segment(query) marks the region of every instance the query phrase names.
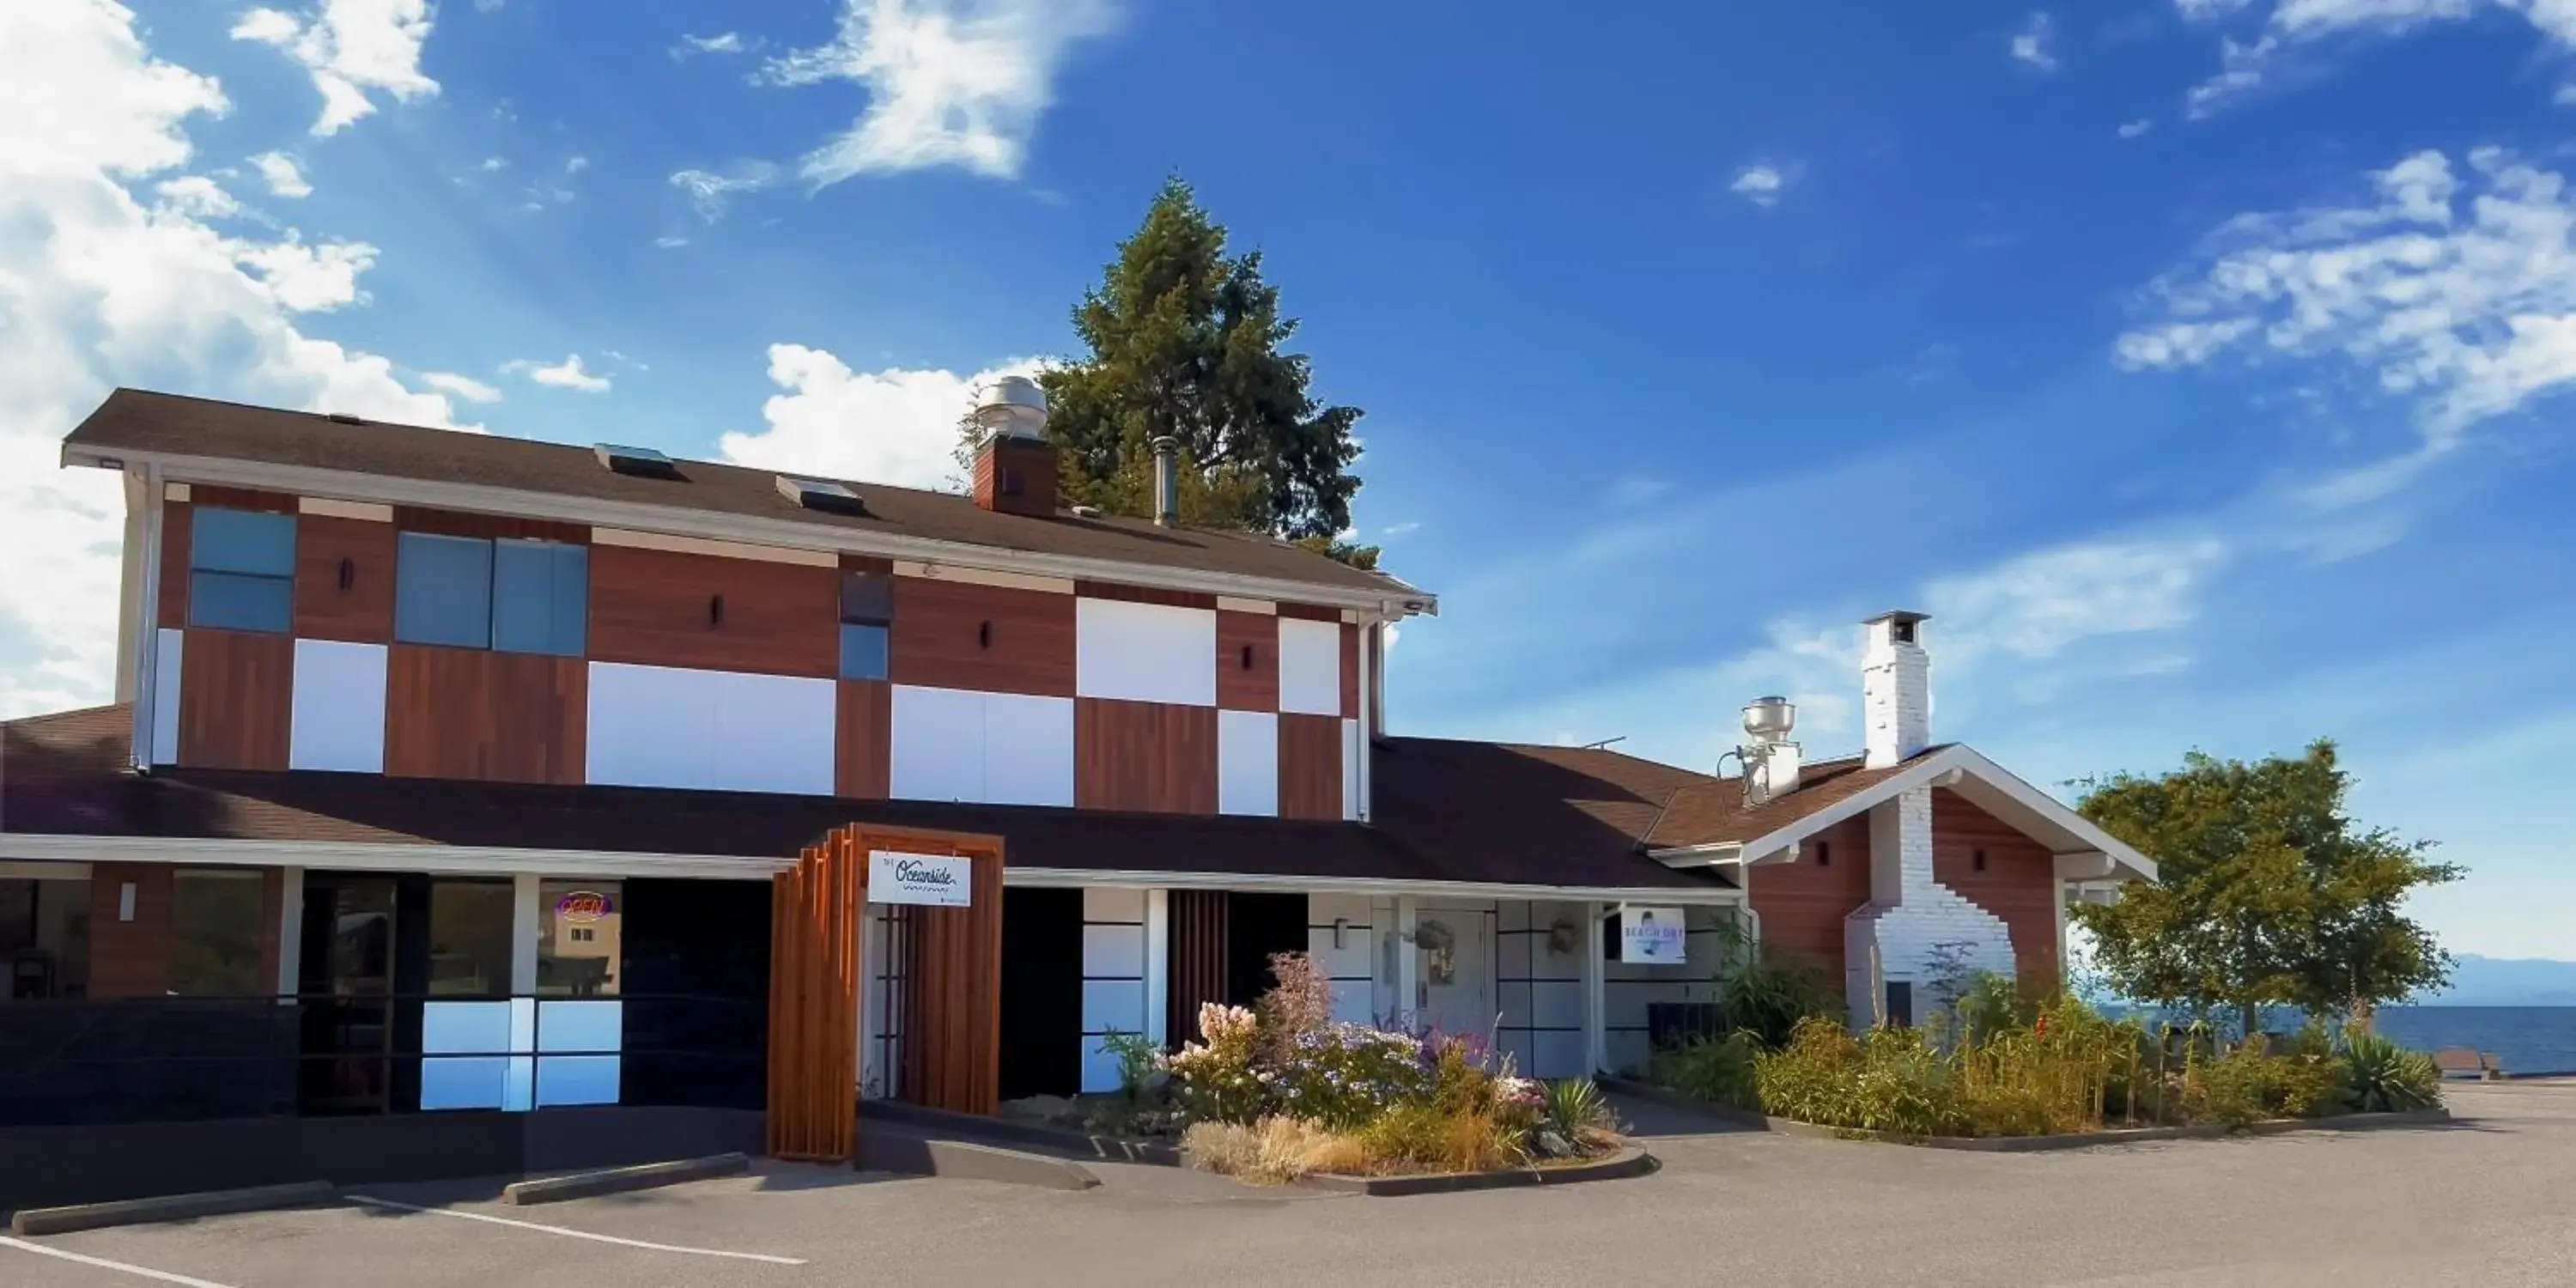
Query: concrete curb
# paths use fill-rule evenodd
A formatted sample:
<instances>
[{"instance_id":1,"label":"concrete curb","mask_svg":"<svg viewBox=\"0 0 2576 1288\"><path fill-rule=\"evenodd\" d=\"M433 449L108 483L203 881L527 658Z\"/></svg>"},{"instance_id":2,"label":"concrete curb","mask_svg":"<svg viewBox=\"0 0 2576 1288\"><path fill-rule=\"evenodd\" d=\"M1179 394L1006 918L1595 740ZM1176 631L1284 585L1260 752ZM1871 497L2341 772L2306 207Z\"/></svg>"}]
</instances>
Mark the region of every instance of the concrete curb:
<instances>
[{"instance_id":1,"label":"concrete curb","mask_svg":"<svg viewBox=\"0 0 2576 1288\"><path fill-rule=\"evenodd\" d=\"M742 1173L750 1166L746 1154L728 1153L693 1159L594 1170L516 1182L503 1187L501 1202L512 1205L542 1204L652 1188Z\"/></svg>"},{"instance_id":2,"label":"concrete curb","mask_svg":"<svg viewBox=\"0 0 2576 1288\"><path fill-rule=\"evenodd\" d=\"M856 1167L867 1170L957 1179L970 1179L1068 1191L1088 1190L1100 1185L1099 1177L1080 1164L1069 1159L970 1142L948 1140L880 1127L859 1132Z\"/></svg>"},{"instance_id":3,"label":"concrete curb","mask_svg":"<svg viewBox=\"0 0 2576 1288\"><path fill-rule=\"evenodd\" d=\"M1668 1089L1621 1079L1600 1079L1602 1089L1737 1126L1808 1138L1894 1144L1969 1152L2023 1153L2184 1140L2218 1139L2238 1135L2269 1135L2314 1131L2345 1131L2441 1125L2453 1120L2449 1110L2439 1107L2424 1110L2261 1121L2248 1124L2203 1124L2107 1130L2098 1132L2022 1137L1912 1137L1860 1129L1834 1127L1737 1110L1695 1099Z\"/></svg>"},{"instance_id":4,"label":"concrete curb","mask_svg":"<svg viewBox=\"0 0 2576 1288\"><path fill-rule=\"evenodd\" d=\"M1559 1166L1522 1168L1503 1171L1395 1176L1308 1175L1299 1182L1308 1187L1370 1197L1390 1197L1569 1184L1629 1178L1649 1174L1659 1167L1655 1159L1643 1147L1627 1146L1605 1159Z\"/></svg>"},{"instance_id":5,"label":"concrete curb","mask_svg":"<svg viewBox=\"0 0 2576 1288\"><path fill-rule=\"evenodd\" d=\"M870 1100L861 1103L862 1136L868 1119L900 1123L955 1136L1029 1146L1114 1161L1178 1167L1187 1165L1179 1148L1162 1142L1104 1136L1064 1127L948 1111L893 1101Z\"/></svg>"},{"instance_id":6,"label":"concrete curb","mask_svg":"<svg viewBox=\"0 0 2576 1288\"><path fill-rule=\"evenodd\" d=\"M41 1236L112 1227L297 1206L331 1197L335 1187L326 1180L248 1188L180 1194L91 1204L17 1210L11 1222L12 1233L21 1237Z\"/></svg>"}]
</instances>

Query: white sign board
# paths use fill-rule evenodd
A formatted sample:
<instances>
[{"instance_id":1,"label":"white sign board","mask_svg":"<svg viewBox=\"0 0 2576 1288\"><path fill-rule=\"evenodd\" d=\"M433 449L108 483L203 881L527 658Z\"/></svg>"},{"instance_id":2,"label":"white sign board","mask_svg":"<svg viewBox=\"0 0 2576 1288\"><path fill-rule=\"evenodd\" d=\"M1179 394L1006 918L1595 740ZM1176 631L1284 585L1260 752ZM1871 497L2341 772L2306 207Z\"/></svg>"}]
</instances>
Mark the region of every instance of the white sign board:
<instances>
[{"instance_id":1,"label":"white sign board","mask_svg":"<svg viewBox=\"0 0 2576 1288\"><path fill-rule=\"evenodd\" d=\"M1628 964L1679 965L1686 961L1686 943L1683 909L1676 907L1642 907L1623 906L1620 913L1621 961Z\"/></svg>"},{"instance_id":2,"label":"white sign board","mask_svg":"<svg viewBox=\"0 0 2576 1288\"><path fill-rule=\"evenodd\" d=\"M871 903L959 907L971 906L971 861L965 858L871 850L867 897Z\"/></svg>"}]
</instances>

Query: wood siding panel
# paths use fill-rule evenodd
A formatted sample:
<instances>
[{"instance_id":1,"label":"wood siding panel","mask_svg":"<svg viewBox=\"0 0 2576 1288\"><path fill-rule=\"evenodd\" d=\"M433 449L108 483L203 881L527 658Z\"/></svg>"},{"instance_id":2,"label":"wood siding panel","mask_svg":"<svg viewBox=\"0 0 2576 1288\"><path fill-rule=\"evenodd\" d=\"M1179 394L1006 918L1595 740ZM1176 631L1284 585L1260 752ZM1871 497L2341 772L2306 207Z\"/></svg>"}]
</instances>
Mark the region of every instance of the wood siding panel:
<instances>
[{"instance_id":1,"label":"wood siding panel","mask_svg":"<svg viewBox=\"0 0 2576 1288\"><path fill-rule=\"evenodd\" d=\"M98 864L92 868L90 888L90 943L89 996L94 999L160 997L167 994L172 868L158 864ZM129 882L137 888L133 921L118 920L121 887Z\"/></svg>"},{"instance_id":2,"label":"wood siding panel","mask_svg":"<svg viewBox=\"0 0 2576 1288\"><path fill-rule=\"evenodd\" d=\"M1198 1013L1203 1003L1225 1004L1231 992L1228 973L1230 910L1228 892L1219 890L1173 890L1168 893L1167 1037L1173 1046L1201 1037Z\"/></svg>"},{"instance_id":3,"label":"wood siding panel","mask_svg":"<svg viewBox=\"0 0 2576 1288\"><path fill-rule=\"evenodd\" d=\"M1283 602L1276 605L1277 616L1338 623L1342 621L1341 609Z\"/></svg>"},{"instance_id":4,"label":"wood siding panel","mask_svg":"<svg viewBox=\"0 0 2576 1288\"><path fill-rule=\"evenodd\" d=\"M298 511L298 498L290 493L201 484L190 487L190 503L221 508L262 512L292 514Z\"/></svg>"},{"instance_id":5,"label":"wood siding panel","mask_svg":"<svg viewBox=\"0 0 2576 1288\"><path fill-rule=\"evenodd\" d=\"M1763 953L1774 960L1802 962L1817 969L1836 992L1842 989L1844 960L1844 919L1871 898L1871 862L1867 813L1832 826L1806 841L1796 862L1755 867L1747 874L1749 901L1760 917ZM1821 843L1829 859L1819 863Z\"/></svg>"},{"instance_id":6,"label":"wood siding panel","mask_svg":"<svg viewBox=\"0 0 2576 1288\"><path fill-rule=\"evenodd\" d=\"M845 1163L856 1154L860 1010L859 981L865 965L863 936L867 858L843 829L823 844L806 849L797 865L773 878L765 1142L770 1155L793 1161Z\"/></svg>"},{"instance_id":7,"label":"wood siding panel","mask_svg":"<svg viewBox=\"0 0 2576 1288\"><path fill-rule=\"evenodd\" d=\"M304 513L297 520L294 631L297 636L365 643L384 643L392 640L398 531L389 523Z\"/></svg>"},{"instance_id":8,"label":"wood siding panel","mask_svg":"<svg viewBox=\"0 0 2576 1288\"><path fill-rule=\"evenodd\" d=\"M1346 719L1358 719L1360 712L1359 674L1359 626L1346 623L1341 626L1340 655L1341 716Z\"/></svg>"},{"instance_id":9,"label":"wood siding panel","mask_svg":"<svg viewBox=\"0 0 2576 1288\"><path fill-rule=\"evenodd\" d=\"M999 1045L1004 858L1001 838L852 827L834 835L848 836L861 855L874 848L971 859L971 905L964 908L908 907L903 910L904 979L898 1012L902 1023L899 1084L912 1103L959 1112L990 1115L997 1111L999 1094Z\"/></svg>"},{"instance_id":10,"label":"wood siding panel","mask_svg":"<svg viewBox=\"0 0 2576 1288\"><path fill-rule=\"evenodd\" d=\"M385 772L391 776L577 785L585 781L588 669L581 659L395 643L388 656Z\"/></svg>"},{"instance_id":11,"label":"wood siding panel","mask_svg":"<svg viewBox=\"0 0 2576 1288\"><path fill-rule=\"evenodd\" d=\"M288 767L293 683L293 640L289 635L193 628L186 631L181 659L178 765L189 768L282 771Z\"/></svg>"},{"instance_id":12,"label":"wood siding panel","mask_svg":"<svg viewBox=\"0 0 2576 1288\"><path fill-rule=\"evenodd\" d=\"M835 792L843 798L886 800L890 794L892 693L890 682L874 680L841 680L837 687Z\"/></svg>"},{"instance_id":13,"label":"wood siding panel","mask_svg":"<svg viewBox=\"0 0 2576 1288\"><path fill-rule=\"evenodd\" d=\"M891 633L890 678L897 684L1062 697L1076 694L1076 596L1063 593L899 576L893 584L895 618Z\"/></svg>"},{"instance_id":14,"label":"wood siding panel","mask_svg":"<svg viewBox=\"0 0 2576 1288\"><path fill-rule=\"evenodd\" d=\"M1213 594L1180 590L1142 587L1095 581L1076 581L1076 594L1085 597L1210 610L1217 608L1217 597Z\"/></svg>"},{"instance_id":15,"label":"wood siding panel","mask_svg":"<svg viewBox=\"0 0 2576 1288\"><path fill-rule=\"evenodd\" d=\"M593 659L649 665L827 678L838 675L840 572L836 569L612 546L593 546L590 556L589 654Z\"/></svg>"},{"instance_id":16,"label":"wood siding panel","mask_svg":"<svg viewBox=\"0 0 2576 1288\"><path fill-rule=\"evenodd\" d=\"M1337 717L1284 713L1278 716L1280 789L1279 812L1280 818L1331 821L1343 819L1342 724Z\"/></svg>"},{"instance_id":17,"label":"wood siding panel","mask_svg":"<svg viewBox=\"0 0 2576 1288\"><path fill-rule=\"evenodd\" d=\"M1272 615L1219 610L1216 616L1218 706L1227 710L1277 712L1279 699L1278 620Z\"/></svg>"},{"instance_id":18,"label":"wood siding panel","mask_svg":"<svg viewBox=\"0 0 2576 1288\"><path fill-rule=\"evenodd\" d=\"M2027 837L1964 798L1946 789L1934 790L1934 880L2003 920L2008 928L2020 984L2026 989L2051 990L2059 980L2059 951L2054 857L2044 845ZM1983 872L1976 869L1975 856L1981 850L1987 859Z\"/></svg>"},{"instance_id":19,"label":"wood siding panel","mask_svg":"<svg viewBox=\"0 0 2576 1288\"><path fill-rule=\"evenodd\" d=\"M588 525L536 519L401 506L394 509L394 526L400 530L463 537L540 540L587 545L592 537Z\"/></svg>"},{"instance_id":20,"label":"wood siding panel","mask_svg":"<svg viewBox=\"0 0 2576 1288\"><path fill-rule=\"evenodd\" d=\"M193 504L185 501L166 501L163 506L157 614L159 627L184 628L187 620L190 563L192 554Z\"/></svg>"},{"instance_id":21,"label":"wood siding panel","mask_svg":"<svg viewBox=\"0 0 2576 1288\"><path fill-rule=\"evenodd\" d=\"M1217 716L1216 708L1081 697L1075 707L1076 807L1089 809L1209 815L1218 811Z\"/></svg>"}]
</instances>

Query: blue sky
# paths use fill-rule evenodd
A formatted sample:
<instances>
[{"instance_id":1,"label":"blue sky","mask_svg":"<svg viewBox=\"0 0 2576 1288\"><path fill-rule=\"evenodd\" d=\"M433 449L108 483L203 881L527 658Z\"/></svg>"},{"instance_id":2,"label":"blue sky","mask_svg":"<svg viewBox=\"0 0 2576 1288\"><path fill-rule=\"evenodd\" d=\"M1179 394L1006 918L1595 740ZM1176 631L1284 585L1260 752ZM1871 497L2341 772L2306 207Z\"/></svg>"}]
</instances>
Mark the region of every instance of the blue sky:
<instances>
[{"instance_id":1,"label":"blue sky","mask_svg":"<svg viewBox=\"0 0 2576 1288\"><path fill-rule=\"evenodd\" d=\"M1358 531L1445 608L1404 628L1390 668L1397 731L1621 744L1706 767L1757 693L1796 696L1810 756L1856 747L1858 618L1895 605L1933 611L1937 736L1968 740L2039 783L2171 764L2188 747L2253 757L2331 734L2346 745L2362 818L2437 840L2474 875L2419 908L2461 950L2575 958L2576 853L2547 805L2576 746L2576 504L2563 392L2576 373L2574 19L2533 0L2134 0L2074 5L1689 6L1611 21L1510 4L1215 6L1166 0L807 0L729 4L332 0L323 6L28 0L0 12L0 537L25 555L0 597L0 710L99 700L112 636L114 489L50 470L52 443L115 383L937 484L964 392L980 374L1071 350L1067 311L1174 169L1282 284L1326 398L1366 408Z\"/></svg>"}]
</instances>

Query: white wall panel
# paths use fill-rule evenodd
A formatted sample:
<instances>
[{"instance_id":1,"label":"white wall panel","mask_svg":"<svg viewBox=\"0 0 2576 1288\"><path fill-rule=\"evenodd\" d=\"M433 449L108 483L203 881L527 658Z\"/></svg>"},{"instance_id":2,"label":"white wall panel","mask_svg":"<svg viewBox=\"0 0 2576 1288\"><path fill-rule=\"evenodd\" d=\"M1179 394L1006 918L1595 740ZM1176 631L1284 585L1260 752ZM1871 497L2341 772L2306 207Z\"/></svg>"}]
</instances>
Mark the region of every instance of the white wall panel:
<instances>
[{"instance_id":1,"label":"white wall panel","mask_svg":"<svg viewBox=\"0 0 2576 1288\"><path fill-rule=\"evenodd\" d=\"M1362 758L1364 754L1358 720L1341 721L1343 748L1341 763L1343 782L1343 810L1346 821L1359 821L1363 816L1361 792Z\"/></svg>"},{"instance_id":2,"label":"white wall panel","mask_svg":"<svg viewBox=\"0 0 2576 1288\"><path fill-rule=\"evenodd\" d=\"M979 802L985 799L985 706L983 694L958 690L898 685L892 689L890 795L903 799Z\"/></svg>"},{"instance_id":3,"label":"white wall panel","mask_svg":"<svg viewBox=\"0 0 2576 1288\"><path fill-rule=\"evenodd\" d=\"M1290 713L1339 715L1341 711L1340 676L1340 625L1333 623L1283 617L1278 620L1280 711Z\"/></svg>"},{"instance_id":4,"label":"white wall panel","mask_svg":"<svg viewBox=\"0 0 2576 1288\"><path fill-rule=\"evenodd\" d=\"M586 775L588 783L664 787L700 787L711 771L707 748L712 737L712 709L694 671L593 661L588 668Z\"/></svg>"},{"instance_id":5,"label":"white wall panel","mask_svg":"<svg viewBox=\"0 0 2576 1288\"><path fill-rule=\"evenodd\" d=\"M1142 923L1146 920L1147 890L1141 887L1086 886L1082 890L1082 915L1086 922Z\"/></svg>"},{"instance_id":6,"label":"white wall panel","mask_svg":"<svg viewBox=\"0 0 2576 1288\"><path fill-rule=\"evenodd\" d=\"M184 631L176 628L160 628L157 632L153 664L152 726L150 744L150 761L154 764L173 764L177 761Z\"/></svg>"},{"instance_id":7,"label":"white wall panel","mask_svg":"<svg viewBox=\"0 0 2576 1288\"><path fill-rule=\"evenodd\" d=\"M595 662L590 664L587 777L592 784L829 794L833 787L835 697L830 680Z\"/></svg>"},{"instance_id":8,"label":"white wall panel","mask_svg":"<svg viewBox=\"0 0 2576 1288\"><path fill-rule=\"evenodd\" d=\"M835 788L836 724L836 682L830 679L719 672L706 672L712 707L709 786L717 789L831 795Z\"/></svg>"},{"instance_id":9,"label":"white wall panel","mask_svg":"<svg viewBox=\"0 0 2576 1288\"><path fill-rule=\"evenodd\" d=\"M984 800L988 803L1070 807L1074 806L1074 703L1072 699L996 693L984 695L985 739Z\"/></svg>"},{"instance_id":10,"label":"white wall panel","mask_svg":"<svg viewBox=\"0 0 2576 1288\"><path fill-rule=\"evenodd\" d=\"M1216 702L1215 614L1212 610L1084 597L1077 604L1077 692L1080 696L1210 706Z\"/></svg>"},{"instance_id":11,"label":"white wall panel","mask_svg":"<svg viewBox=\"0 0 2576 1288\"><path fill-rule=\"evenodd\" d=\"M1143 925L1112 925L1086 924L1083 928L1083 974L1087 977L1141 978L1145 973L1144 951L1145 933Z\"/></svg>"},{"instance_id":12,"label":"white wall panel","mask_svg":"<svg viewBox=\"0 0 2576 1288\"><path fill-rule=\"evenodd\" d=\"M298 638L294 645L289 765L290 769L382 773L385 747L387 649L383 645Z\"/></svg>"},{"instance_id":13,"label":"white wall panel","mask_svg":"<svg viewBox=\"0 0 2576 1288\"><path fill-rule=\"evenodd\" d=\"M1218 714L1219 811L1226 814L1274 817L1278 814L1279 775L1277 715L1267 712L1221 710Z\"/></svg>"},{"instance_id":14,"label":"white wall panel","mask_svg":"<svg viewBox=\"0 0 2576 1288\"><path fill-rule=\"evenodd\" d=\"M1086 1034L1101 1035L1120 1032L1141 1033L1145 1030L1144 998L1145 988L1142 980L1085 980L1082 986L1083 1005L1082 1026Z\"/></svg>"}]
</instances>

